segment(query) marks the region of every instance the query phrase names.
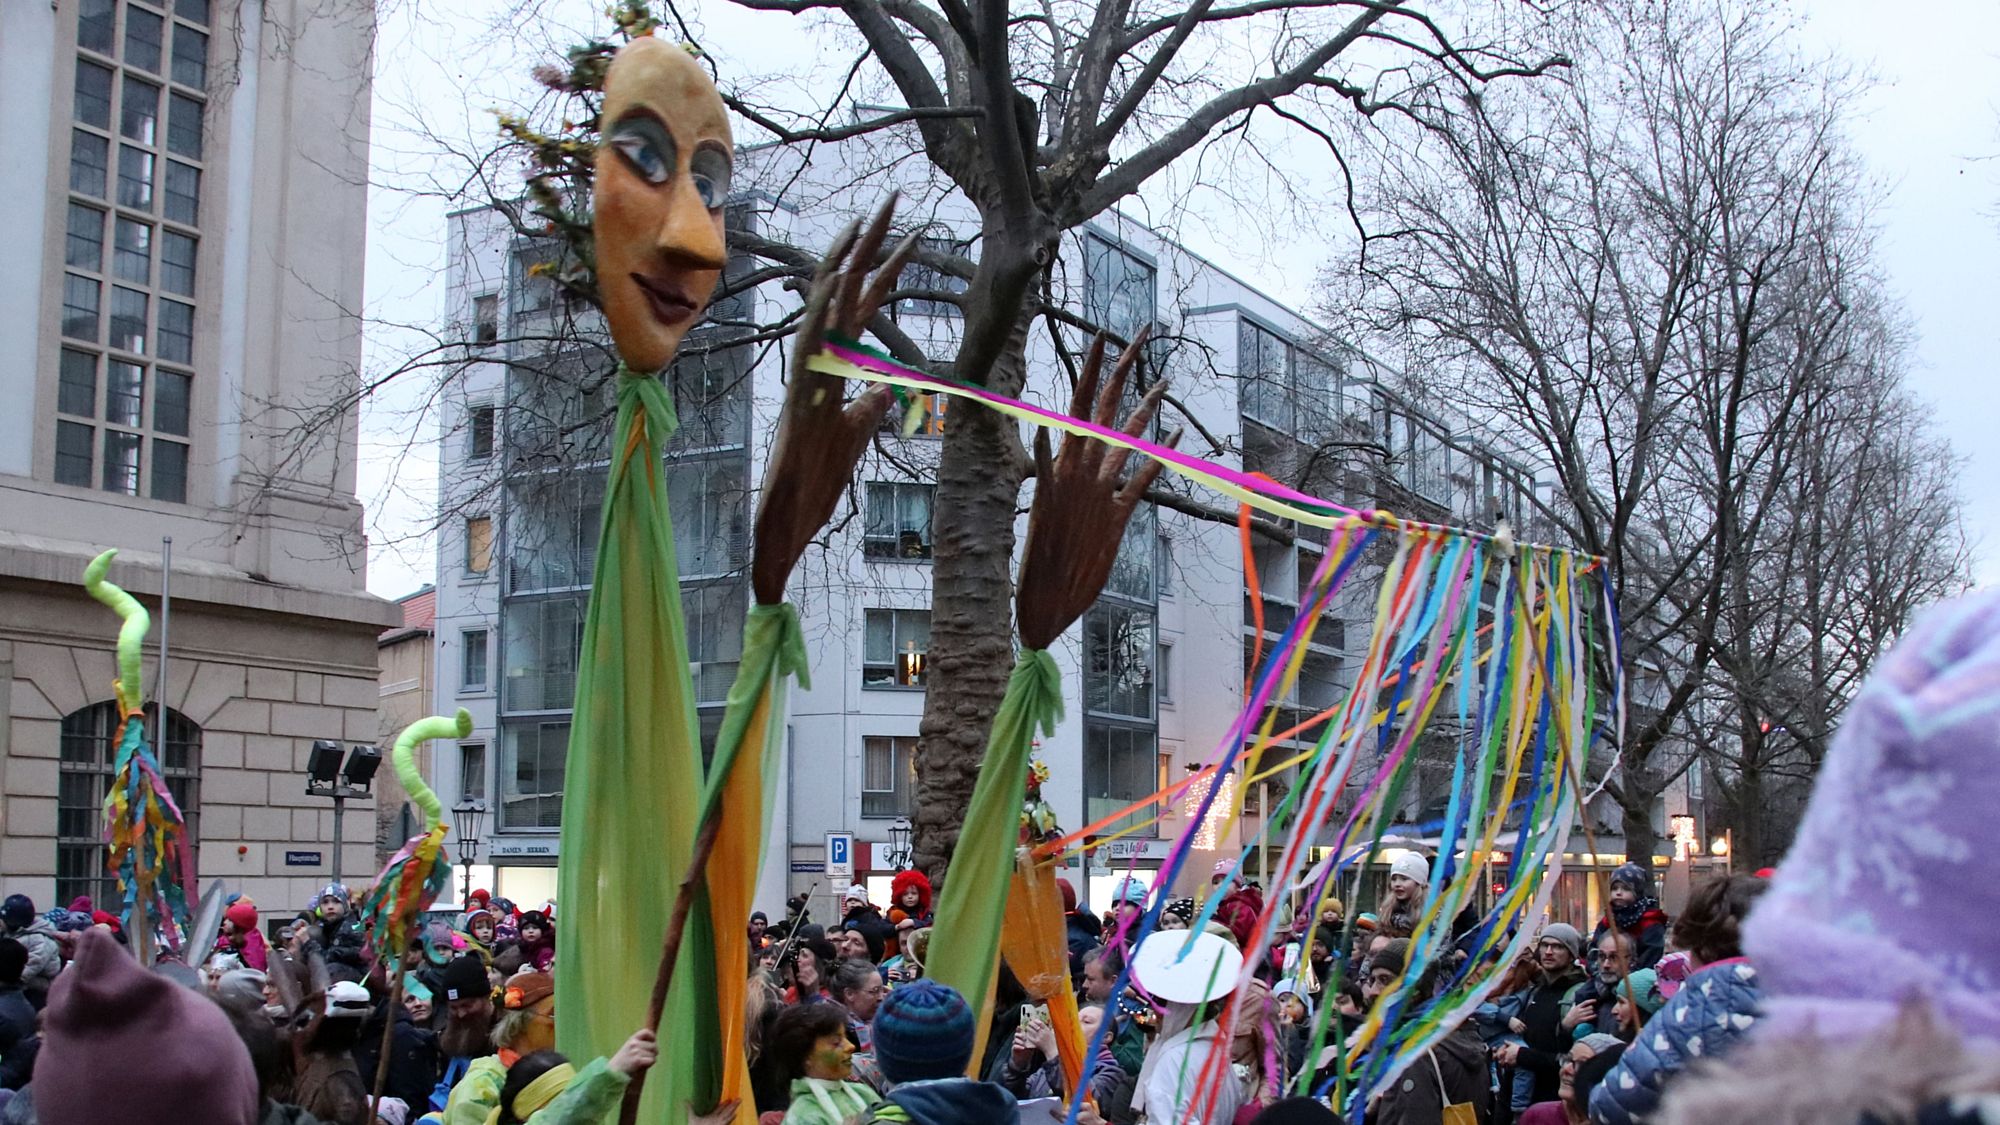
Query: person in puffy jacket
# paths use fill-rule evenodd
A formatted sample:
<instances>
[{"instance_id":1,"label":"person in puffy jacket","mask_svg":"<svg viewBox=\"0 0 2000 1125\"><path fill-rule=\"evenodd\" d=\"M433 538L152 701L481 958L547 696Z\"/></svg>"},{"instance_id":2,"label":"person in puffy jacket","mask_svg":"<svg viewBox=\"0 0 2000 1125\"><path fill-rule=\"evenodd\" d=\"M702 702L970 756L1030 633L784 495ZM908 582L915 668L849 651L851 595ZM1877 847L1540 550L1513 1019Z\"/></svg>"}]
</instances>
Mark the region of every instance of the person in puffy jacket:
<instances>
[{"instance_id":1,"label":"person in puffy jacket","mask_svg":"<svg viewBox=\"0 0 2000 1125\"><path fill-rule=\"evenodd\" d=\"M1743 873L1709 881L1695 890L1684 913L1674 924L1674 942L1688 951L1696 970L1663 1008L1644 1025L1613 1071L1590 1097L1590 1117L1594 1125L1637 1125L1651 1119L1668 1084L1692 1064L1723 1055L1757 1022L1762 992L1755 967L1741 955L1741 924L1767 885L1765 880Z\"/></svg>"},{"instance_id":2,"label":"person in puffy jacket","mask_svg":"<svg viewBox=\"0 0 2000 1125\"><path fill-rule=\"evenodd\" d=\"M1664 953L1669 921L1652 889L1652 875L1638 863L1627 862L1615 869L1610 881L1610 909L1598 924L1591 938L1593 952L1599 949L1605 935L1614 929L1630 937L1634 945L1629 969L1650 968L1656 964Z\"/></svg>"},{"instance_id":3,"label":"person in puffy jacket","mask_svg":"<svg viewBox=\"0 0 2000 1125\"><path fill-rule=\"evenodd\" d=\"M268 948L259 926L259 917L255 904L246 899L240 899L225 910L224 917L215 947L217 952L233 953L241 959L244 967L264 971L268 970Z\"/></svg>"},{"instance_id":4,"label":"person in puffy jacket","mask_svg":"<svg viewBox=\"0 0 2000 1125\"><path fill-rule=\"evenodd\" d=\"M25 895L10 895L0 907L0 931L22 944L29 957L21 978L21 986L28 997L39 1007L55 977L62 970L61 948L55 937L56 930L48 920L37 913L31 900Z\"/></svg>"}]
</instances>

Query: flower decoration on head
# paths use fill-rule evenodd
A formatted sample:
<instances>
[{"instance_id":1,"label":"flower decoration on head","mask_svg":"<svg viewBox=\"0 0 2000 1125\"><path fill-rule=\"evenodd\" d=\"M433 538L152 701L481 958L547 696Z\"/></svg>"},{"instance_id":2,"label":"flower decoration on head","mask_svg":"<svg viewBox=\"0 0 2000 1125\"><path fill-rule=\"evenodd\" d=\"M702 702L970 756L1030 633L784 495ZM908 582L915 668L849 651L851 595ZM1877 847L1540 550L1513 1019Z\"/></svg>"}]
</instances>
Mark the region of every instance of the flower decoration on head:
<instances>
[{"instance_id":1,"label":"flower decoration on head","mask_svg":"<svg viewBox=\"0 0 2000 1125\"><path fill-rule=\"evenodd\" d=\"M1023 807L1020 820L1020 843L1024 846L1037 844L1061 836L1054 808L1042 797L1042 788L1050 776L1049 766L1037 757L1032 757L1028 768Z\"/></svg>"}]
</instances>

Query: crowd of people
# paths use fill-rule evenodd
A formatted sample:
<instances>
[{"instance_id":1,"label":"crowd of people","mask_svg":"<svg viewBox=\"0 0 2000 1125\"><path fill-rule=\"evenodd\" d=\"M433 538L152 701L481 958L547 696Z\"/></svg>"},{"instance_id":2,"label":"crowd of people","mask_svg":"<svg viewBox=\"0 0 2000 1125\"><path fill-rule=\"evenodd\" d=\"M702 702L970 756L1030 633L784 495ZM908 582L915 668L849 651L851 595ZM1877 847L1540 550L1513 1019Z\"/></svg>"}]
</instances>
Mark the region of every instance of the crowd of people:
<instances>
[{"instance_id":1,"label":"crowd of people","mask_svg":"<svg viewBox=\"0 0 2000 1125\"><path fill-rule=\"evenodd\" d=\"M1340 1046L1382 1020L1419 1019L1475 955L1496 982L1470 1017L1450 1024L1359 1104L1366 1125L1893 1125L1969 1125L2000 1120L2000 955L1989 938L1995 897L1981 865L1999 839L1984 811L2000 801L2000 595L1928 617L1862 691L1829 755L1796 842L1777 873L1730 874L1698 883L1669 918L1646 865L1619 866L1591 932L1551 919L1483 954L1459 919L1425 939L1432 869L1419 853L1398 855L1371 910L1350 916L1341 901L1271 903L1283 922L1271 949L1250 949L1269 913L1262 890L1220 862L1204 897L1160 902L1153 934L1134 940L1155 898L1136 878L1117 885L1102 916L1082 907L1064 882L1069 979L1037 977L1035 994L1001 962L990 1006L926 975L929 953L952 936L933 930L932 888L920 872L897 876L885 911L859 885L847 889L837 919L821 926L796 898L779 921L750 916L746 1048L759 1125L999 1125L1064 1116L1076 1082L1086 1083L1080 1122L1293 1125L1341 1120L1325 1093L1341 1071ZM529 911L477 892L464 913L424 919L397 965L376 958L347 888L333 884L284 926L262 927L255 902L231 902L212 950L171 950L142 968L117 918L84 900L42 914L21 894L0 901L0 1125L175 1121L214 1125L582 1125L609 1121L629 1084L663 1049L642 1029L606 1058L571 1061L556 1053L555 905ZM1080 1033L1090 1055L1082 1078L1063 1065L1062 1048ZM732 1121L747 1107L722 1105L689 1123Z\"/></svg>"}]
</instances>

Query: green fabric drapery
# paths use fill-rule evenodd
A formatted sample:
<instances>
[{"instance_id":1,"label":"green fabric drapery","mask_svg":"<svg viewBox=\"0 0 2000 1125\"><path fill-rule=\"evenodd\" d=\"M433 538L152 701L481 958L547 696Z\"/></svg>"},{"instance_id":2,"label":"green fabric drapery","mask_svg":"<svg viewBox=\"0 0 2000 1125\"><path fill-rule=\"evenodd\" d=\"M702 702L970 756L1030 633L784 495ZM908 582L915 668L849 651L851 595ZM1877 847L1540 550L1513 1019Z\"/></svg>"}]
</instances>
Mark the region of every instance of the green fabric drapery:
<instances>
[{"instance_id":1,"label":"green fabric drapery","mask_svg":"<svg viewBox=\"0 0 2000 1125\"><path fill-rule=\"evenodd\" d=\"M925 966L926 976L956 989L986 1017L978 1021L974 1066L982 1056L1000 950L1001 933L1015 861L1032 742L1038 733L1052 734L1063 713L1061 675L1048 651L1031 649L1020 654L993 724L988 746L935 913L936 933L949 934L951 940L934 942Z\"/></svg>"}]
</instances>

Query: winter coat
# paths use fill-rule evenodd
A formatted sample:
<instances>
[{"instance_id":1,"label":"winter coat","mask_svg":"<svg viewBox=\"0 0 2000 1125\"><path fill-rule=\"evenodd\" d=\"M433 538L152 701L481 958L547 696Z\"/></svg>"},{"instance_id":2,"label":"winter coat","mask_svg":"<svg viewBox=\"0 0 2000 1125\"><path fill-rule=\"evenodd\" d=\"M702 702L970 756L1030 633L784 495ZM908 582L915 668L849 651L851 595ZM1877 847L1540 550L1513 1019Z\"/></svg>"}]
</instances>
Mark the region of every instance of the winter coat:
<instances>
[{"instance_id":1,"label":"winter coat","mask_svg":"<svg viewBox=\"0 0 2000 1125\"><path fill-rule=\"evenodd\" d=\"M40 1043L36 1029L36 1011L21 987L15 986L0 987L0 1089L18 1089L31 1079L34 1062Z\"/></svg>"},{"instance_id":2,"label":"winter coat","mask_svg":"<svg viewBox=\"0 0 2000 1125\"><path fill-rule=\"evenodd\" d=\"M793 1080L789 1107L783 1119L784 1125L840 1125L876 1106L881 1100L880 1096L864 1084L801 1077Z\"/></svg>"},{"instance_id":3,"label":"winter coat","mask_svg":"<svg viewBox=\"0 0 2000 1125\"><path fill-rule=\"evenodd\" d=\"M46 917L37 915L29 925L9 935L22 944L29 955L20 982L23 989L30 994L45 995L51 983L62 968L61 950L55 936L56 932Z\"/></svg>"},{"instance_id":4,"label":"winter coat","mask_svg":"<svg viewBox=\"0 0 2000 1125\"><path fill-rule=\"evenodd\" d=\"M1518 1017L1527 1028L1522 1037L1525 1044L1519 1050L1517 1067L1534 1075L1533 1102L1556 1100L1562 1062L1572 1043L1571 1033L1560 1024L1574 1003L1575 991L1586 981L1581 968L1573 966L1558 977L1541 979L1526 992Z\"/></svg>"},{"instance_id":5,"label":"winter coat","mask_svg":"<svg viewBox=\"0 0 2000 1125\"><path fill-rule=\"evenodd\" d=\"M1094 916L1084 912L1071 911L1065 914L1066 941L1071 958L1079 961L1083 956L1100 945L1103 935L1102 922ZM1080 964L1075 969L1080 972Z\"/></svg>"},{"instance_id":6,"label":"winter coat","mask_svg":"<svg viewBox=\"0 0 2000 1125\"><path fill-rule=\"evenodd\" d=\"M1624 930L1634 941L1634 952L1631 967L1632 971L1654 967L1663 955L1670 920L1662 910L1654 908L1643 911L1636 925ZM1595 950L1612 925L1612 918L1607 914L1600 921L1591 937L1590 949Z\"/></svg>"},{"instance_id":7,"label":"winter coat","mask_svg":"<svg viewBox=\"0 0 2000 1125\"><path fill-rule=\"evenodd\" d=\"M507 1065L497 1056L485 1056L472 1061L464 1077L452 1088L442 1116L443 1125L483 1125L489 1113L497 1104L506 1079Z\"/></svg>"},{"instance_id":8,"label":"winter coat","mask_svg":"<svg viewBox=\"0 0 2000 1125\"><path fill-rule=\"evenodd\" d=\"M401 1099L411 1106L425 1105L443 1070L444 1061L435 1032L416 1025L407 1008L398 1003L395 1007L395 1023L384 1095ZM353 1052L362 1075L372 1091L379 1061L384 1024L383 1015L388 1006L385 1002L372 1013L364 1025L360 1040Z\"/></svg>"},{"instance_id":9,"label":"winter coat","mask_svg":"<svg viewBox=\"0 0 2000 1125\"><path fill-rule=\"evenodd\" d=\"M1571 998L1572 1007L1587 1001L1596 1003L1596 1014L1592 1020L1577 1024L1571 1031L1572 1040L1580 1040L1592 1034L1607 1034L1619 1036L1616 1003L1624 988L1623 980L1608 982L1597 976L1593 976L1576 989Z\"/></svg>"},{"instance_id":10,"label":"winter coat","mask_svg":"<svg viewBox=\"0 0 2000 1125\"><path fill-rule=\"evenodd\" d=\"M1469 1025L1463 1025L1415 1060L1376 1102L1368 1117L1369 1125L1439 1125L1445 1104L1471 1103L1478 1121L1487 1121L1490 1088L1485 1047L1475 1030Z\"/></svg>"},{"instance_id":11,"label":"winter coat","mask_svg":"<svg viewBox=\"0 0 2000 1125\"><path fill-rule=\"evenodd\" d=\"M239 957L245 967L268 972L269 964L268 944L260 930L250 929L245 932L244 944L239 948L226 937L218 938L215 952L233 954Z\"/></svg>"},{"instance_id":12,"label":"winter coat","mask_svg":"<svg viewBox=\"0 0 2000 1125\"><path fill-rule=\"evenodd\" d=\"M328 964L344 964L366 973L369 966L364 930L358 918L350 914L338 920L316 920L311 932L313 938L317 941Z\"/></svg>"},{"instance_id":13,"label":"winter coat","mask_svg":"<svg viewBox=\"0 0 2000 1125\"><path fill-rule=\"evenodd\" d=\"M1140 1075L1140 1088L1134 1096L1149 1122L1178 1123L1188 1118L1199 1097L1206 1114L1202 1119L1213 1122L1232 1122L1242 1102L1242 1088L1224 1070L1222 1080L1212 1083L1213 1093L1211 1105L1209 1091L1201 1089L1201 1079L1211 1053L1221 1052L1226 1056L1230 1045L1212 1022L1182 1030L1156 1043L1151 1052L1151 1072Z\"/></svg>"},{"instance_id":14,"label":"winter coat","mask_svg":"<svg viewBox=\"0 0 2000 1125\"><path fill-rule=\"evenodd\" d=\"M610 1068L606 1059L598 1058L581 1068L562 1091L543 1108L533 1115L534 1125L599 1125L612 1119L613 1112L622 1101L630 1080L626 1076Z\"/></svg>"},{"instance_id":15,"label":"winter coat","mask_svg":"<svg viewBox=\"0 0 2000 1125\"><path fill-rule=\"evenodd\" d=\"M1590 1116L1594 1125L1636 1125L1654 1114L1666 1085L1694 1062L1723 1055L1756 1022L1761 996L1756 969L1746 959L1738 958L1710 964L1689 978L1673 998L1646 1025L1590 1098Z\"/></svg>"},{"instance_id":16,"label":"winter coat","mask_svg":"<svg viewBox=\"0 0 2000 1125\"><path fill-rule=\"evenodd\" d=\"M891 1122L918 1125L1017 1125L1019 1113L1015 1096L999 1085L959 1078L911 1082L897 1086L862 1119L864 1123Z\"/></svg>"}]
</instances>

